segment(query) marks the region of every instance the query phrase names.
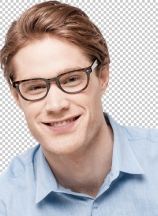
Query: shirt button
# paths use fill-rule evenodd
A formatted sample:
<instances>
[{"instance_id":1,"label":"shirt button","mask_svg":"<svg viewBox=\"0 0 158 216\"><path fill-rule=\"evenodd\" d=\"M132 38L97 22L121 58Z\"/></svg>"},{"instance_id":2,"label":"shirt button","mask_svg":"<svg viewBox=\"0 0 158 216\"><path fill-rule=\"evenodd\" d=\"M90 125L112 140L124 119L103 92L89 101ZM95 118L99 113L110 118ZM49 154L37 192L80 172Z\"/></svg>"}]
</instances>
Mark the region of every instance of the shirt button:
<instances>
[{"instance_id":1,"label":"shirt button","mask_svg":"<svg viewBox=\"0 0 158 216\"><path fill-rule=\"evenodd\" d=\"M96 202L94 202L93 205L94 208L98 208L98 206Z\"/></svg>"}]
</instances>

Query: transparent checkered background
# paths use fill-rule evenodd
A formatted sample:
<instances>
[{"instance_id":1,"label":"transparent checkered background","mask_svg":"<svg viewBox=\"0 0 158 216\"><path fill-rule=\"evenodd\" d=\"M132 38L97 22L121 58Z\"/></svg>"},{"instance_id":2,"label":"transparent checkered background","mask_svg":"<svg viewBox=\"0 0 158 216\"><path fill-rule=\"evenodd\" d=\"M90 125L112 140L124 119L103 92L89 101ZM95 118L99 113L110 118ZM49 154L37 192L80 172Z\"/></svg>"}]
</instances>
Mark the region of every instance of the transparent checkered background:
<instances>
[{"instance_id":1,"label":"transparent checkered background","mask_svg":"<svg viewBox=\"0 0 158 216\"><path fill-rule=\"evenodd\" d=\"M110 80L108 90L102 99L104 110L110 114L120 123L126 125L131 125L143 127L158 127L158 117L157 113L158 103L158 32L158 2L146 0L142 1L134 0L129 1L125 0L120 1L116 0L111 1L105 0L89 0L85 1L77 0L62 0L62 2L69 3L82 9L88 14L90 18L101 30L106 39L109 49L111 59L110 74ZM0 173L6 168L11 158L29 148L33 147L37 142L30 134L27 128L23 113L16 105L9 91L8 87L1 71L0 76L0 161ZM21 13L36 3L41 2L37 0L31 1L21 0L1 0L0 5L0 48L3 45L6 32L12 21L19 17Z\"/></svg>"}]
</instances>

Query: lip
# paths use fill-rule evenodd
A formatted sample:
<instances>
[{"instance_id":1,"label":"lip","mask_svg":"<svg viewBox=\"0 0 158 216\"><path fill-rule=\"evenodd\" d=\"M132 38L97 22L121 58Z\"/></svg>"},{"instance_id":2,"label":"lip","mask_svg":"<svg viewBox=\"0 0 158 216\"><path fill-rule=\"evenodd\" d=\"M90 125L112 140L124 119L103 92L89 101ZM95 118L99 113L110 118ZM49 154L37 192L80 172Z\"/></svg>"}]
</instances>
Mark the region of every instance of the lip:
<instances>
[{"instance_id":1,"label":"lip","mask_svg":"<svg viewBox=\"0 0 158 216\"><path fill-rule=\"evenodd\" d=\"M53 121L45 123L44 124L48 129L55 133L62 133L67 132L72 129L77 122L80 117L81 116L76 116L74 117L66 118L61 120L55 121ZM77 118L75 120L71 122L66 124L66 125L61 126L57 126L57 127L49 125L50 123L52 123L50 124L55 123L68 120L73 118Z\"/></svg>"}]
</instances>

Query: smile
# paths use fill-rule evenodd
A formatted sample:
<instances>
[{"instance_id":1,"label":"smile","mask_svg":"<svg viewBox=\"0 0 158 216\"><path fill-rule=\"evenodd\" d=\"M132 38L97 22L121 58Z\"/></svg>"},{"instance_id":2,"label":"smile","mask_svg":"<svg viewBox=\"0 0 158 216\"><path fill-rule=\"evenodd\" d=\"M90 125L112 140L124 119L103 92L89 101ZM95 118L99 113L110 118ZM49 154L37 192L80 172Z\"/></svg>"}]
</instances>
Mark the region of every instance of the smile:
<instances>
[{"instance_id":1,"label":"smile","mask_svg":"<svg viewBox=\"0 0 158 216\"><path fill-rule=\"evenodd\" d=\"M47 125L55 127L60 127L70 123L78 119L80 117L75 117L67 120L56 122L51 123L47 123Z\"/></svg>"},{"instance_id":2,"label":"smile","mask_svg":"<svg viewBox=\"0 0 158 216\"><path fill-rule=\"evenodd\" d=\"M71 117L66 119L66 118L62 120L56 121L52 122L54 121L48 123L44 123L50 131L51 131L58 134L67 132L73 129L77 123L79 118L81 117L79 116L75 116L77 117Z\"/></svg>"}]
</instances>

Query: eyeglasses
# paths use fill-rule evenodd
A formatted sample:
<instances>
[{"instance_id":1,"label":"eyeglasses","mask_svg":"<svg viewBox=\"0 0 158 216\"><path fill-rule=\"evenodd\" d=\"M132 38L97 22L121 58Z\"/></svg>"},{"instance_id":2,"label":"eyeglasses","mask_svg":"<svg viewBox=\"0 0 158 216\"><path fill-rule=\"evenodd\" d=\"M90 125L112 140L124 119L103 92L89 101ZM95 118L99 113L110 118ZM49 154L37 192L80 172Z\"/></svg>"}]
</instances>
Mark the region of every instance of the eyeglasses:
<instances>
[{"instance_id":1,"label":"eyeglasses","mask_svg":"<svg viewBox=\"0 0 158 216\"><path fill-rule=\"evenodd\" d=\"M13 82L12 85L18 92L23 99L27 101L37 101L42 99L46 97L49 91L51 82L55 82L59 89L68 94L75 94L81 92L87 88L89 83L90 77L90 73L95 69L98 64L97 65L97 60L95 60L92 65L86 68L80 69L75 70L64 73L54 78L48 79L41 78L37 78L22 80Z\"/></svg>"}]
</instances>

